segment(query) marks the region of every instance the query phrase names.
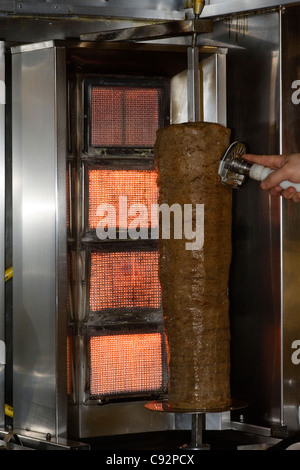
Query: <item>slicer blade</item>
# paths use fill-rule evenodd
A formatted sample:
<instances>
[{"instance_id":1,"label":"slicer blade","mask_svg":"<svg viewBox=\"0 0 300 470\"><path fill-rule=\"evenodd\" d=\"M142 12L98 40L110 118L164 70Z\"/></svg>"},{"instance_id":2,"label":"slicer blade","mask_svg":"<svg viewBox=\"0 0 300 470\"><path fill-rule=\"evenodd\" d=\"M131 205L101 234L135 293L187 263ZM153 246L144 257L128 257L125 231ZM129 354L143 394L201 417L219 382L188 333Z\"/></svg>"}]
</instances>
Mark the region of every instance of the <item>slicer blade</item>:
<instances>
[{"instance_id":1,"label":"slicer blade","mask_svg":"<svg viewBox=\"0 0 300 470\"><path fill-rule=\"evenodd\" d=\"M247 177L257 181L262 181L270 175L275 170L255 163L250 163L242 158L246 151L246 145L237 141L231 144L220 161L218 174L220 175L222 183L236 189L243 184ZM284 180L279 183L283 190L293 187L296 191L300 193L300 183L295 183L288 180Z\"/></svg>"},{"instance_id":2,"label":"slicer blade","mask_svg":"<svg viewBox=\"0 0 300 470\"><path fill-rule=\"evenodd\" d=\"M237 188L245 182L246 176L248 176L251 165L241 158L246 152L246 147L242 142L234 141L228 148L221 160L219 165L219 169L218 173L221 178L221 182L234 188Z\"/></svg>"}]
</instances>

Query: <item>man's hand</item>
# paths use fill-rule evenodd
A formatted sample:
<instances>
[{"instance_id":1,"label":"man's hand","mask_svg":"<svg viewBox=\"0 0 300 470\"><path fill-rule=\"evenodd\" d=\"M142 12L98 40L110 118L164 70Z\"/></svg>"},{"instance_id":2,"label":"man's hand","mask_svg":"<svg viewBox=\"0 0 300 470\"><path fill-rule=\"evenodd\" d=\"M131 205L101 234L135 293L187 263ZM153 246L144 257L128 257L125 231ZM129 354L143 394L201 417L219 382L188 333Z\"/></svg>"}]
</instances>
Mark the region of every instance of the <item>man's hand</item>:
<instances>
[{"instance_id":1,"label":"man's hand","mask_svg":"<svg viewBox=\"0 0 300 470\"><path fill-rule=\"evenodd\" d=\"M243 158L252 163L256 163L275 170L266 178L261 183L261 188L268 191L273 196L280 196L280 195L286 199L291 199L295 202L300 202L300 193L297 193L295 188L290 187L285 190L281 189L280 182L287 180L296 183L300 183L300 153L294 153L296 154L284 155L257 155L247 154L243 155Z\"/></svg>"}]
</instances>

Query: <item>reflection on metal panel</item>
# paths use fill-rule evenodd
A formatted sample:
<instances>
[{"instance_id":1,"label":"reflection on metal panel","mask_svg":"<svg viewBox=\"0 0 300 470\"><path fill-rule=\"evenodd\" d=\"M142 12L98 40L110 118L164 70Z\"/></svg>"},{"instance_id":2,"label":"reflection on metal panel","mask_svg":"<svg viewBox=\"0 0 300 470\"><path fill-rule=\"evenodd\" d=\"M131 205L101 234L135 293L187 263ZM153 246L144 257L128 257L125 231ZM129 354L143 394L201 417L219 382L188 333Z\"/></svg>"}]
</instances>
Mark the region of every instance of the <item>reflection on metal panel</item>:
<instances>
[{"instance_id":1,"label":"reflection on metal panel","mask_svg":"<svg viewBox=\"0 0 300 470\"><path fill-rule=\"evenodd\" d=\"M74 15L106 17L127 18L169 19L182 19L185 0L165 0L157 2L156 0L145 0L141 1L135 0L128 1L128 0L119 1L115 0L81 0L71 1L59 0L55 1L31 0L23 0L17 4L13 1L3 0L0 6L0 13L5 13L9 12L16 16L29 15L58 17L66 15L70 17Z\"/></svg>"},{"instance_id":2,"label":"reflection on metal panel","mask_svg":"<svg viewBox=\"0 0 300 470\"><path fill-rule=\"evenodd\" d=\"M0 341L5 342L5 296L4 289L5 279L3 274L5 271L5 229L4 231L5 223L5 54L5 46L4 42L0 42L0 225L2 228L0 234L0 271L1 275L0 286ZM5 368L4 363L2 360L0 363L0 428L4 426L5 418L4 420L5 386Z\"/></svg>"},{"instance_id":3,"label":"reflection on metal panel","mask_svg":"<svg viewBox=\"0 0 300 470\"><path fill-rule=\"evenodd\" d=\"M228 15L236 13L247 12L257 10L263 10L290 4L297 3L297 1L284 0L280 1L276 0L210 0L210 2L204 9L202 16L205 17L211 17L223 15Z\"/></svg>"},{"instance_id":4,"label":"reflection on metal panel","mask_svg":"<svg viewBox=\"0 0 300 470\"><path fill-rule=\"evenodd\" d=\"M249 402L248 408L243 410L244 422L254 425L287 428L290 433L299 431L299 378L298 365L292 361L292 354L297 351L297 341L300 336L299 311L300 307L298 266L300 262L299 255L299 208L292 203L271 198L254 182L250 181L242 189L234 192L233 209L233 252L230 285L230 292L232 344L232 395ZM283 14L279 11L247 16L241 20L248 26L239 30L239 19L233 17L228 21L220 22L214 27L219 41L230 47L227 58L228 114L228 125L232 130L232 139L244 141L250 153L275 154L299 151L300 144L297 130L299 126L298 108L291 102L292 82L298 79L299 36L298 27L300 17L299 7L290 7ZM281 33L283 40L281 49Z\"/></svg>"},{"instance_id":5,"label":"reflection on metal panel","mask_svg":"<svg viewBox=\"0 0 300 470\"><path fill-rule=\"evenodd\" d=\"M80 39L84 41L111 41L124 42L147 41L151 40L190 36L190 37L194 34L210 33L213 29L213 22L209 20L195 19L190 20L178 21L163 23L159 23L152 25L144 25L131 28L116 28L112 30L89 34L81 34Z\"/></svg>"},{"instance_id":6,"label":"reflection on metal panel","mask_svg":"<svg viewBox=\"0 0 300 470\"><path fill-rule=\"evenodd\" d=\"M249 180L242 189L234 191L233 208L233 252L230 285L230 305L232 340L232 395L249 403L248 409L243 410L244 422L261 426L267 423L281 424L281 368L280 345L281 308L280 235L280 204L278 200L273 200L261 190L258 183ZM228 114L228 125L232 130L232 139L245 142L250 153L278 153L280 149L280 69L276 54L280 49L280 20L278 11L266 14L247 17L247 32L230 35L234 48L237 44L242 49L229 50L227 58ZM230 25L222 23L219 38L228 41ZM258 48L257 43L263 43L264 47ZM231 26L237 21L233 19Z\"/></svg>"},{"instance_id":7,"label":"reflection on metal panel","mask_svg":"<svg viewBox=\"0 0 300 470\"><path fill-rule=\"evenodd\" d=\"M227 120L226 99L226 49L217 49L212 47L213 53L208 53L207 57L203 58L206 54L202 54L199 64L200 78L200 119L209 122L216 122L225 125ZM171 83L171 98L172 120L172 124L180 123L188 121L188 72L184 70L172 78Z\"/></svg>"},{"instance_id":8,"label":"reflection on metal panel","mask_svg":"<svg viewBox=\"0 0 300 470\"><path fill-rule=\"evenodd\" d=\"M300 427L299 415L300 399L300 365L299 361L300 337L300 275L299 271L300 261L300 206L289 201L282 204L282 284L283 326L282 331L283 365L283 422L288 425L290 431L299 431ZM283 124L282 147L283 153L292 153L300 151L300 141L298 129L300 124L298 100L292 99L292 95L295 91L293 84L296 80L300 80L299 58L300 54L300 36L299 32L300 10L299 6L295 6L286 9L282 17L282 82Z\"/></svg>"},{"instance_id":9,"label":"reflection on metal panel","mask_svg":"<svg viewBox=\"0 0 300 470\"><path fill-rule=\"evenodd\" d=\"M226 100L226 50L223 51L211 56L201 62L200 69L202 77L203 89L203 119L207 122L216 122L226 126L227 119Z\"/></svg>"},{"instance_id":10,"label":"reflection on metal panel","mask_svg":"<svg viewBox=\"0 0 300 470\"><path fill-rule=\"evenodd\" d=\"M65 135L65 124L64 70L60 68L60 55L64 52L47 46L47 48L14 54L12 58L13 84L13 200L14 304L14 428L49 433L53 436L64 435L66 400L66 392L60 378L65 368L65 344L61 345L61 338L66 335L66 318L64 314L66 273L66 237L65 230L66 218ZM57 86L56 71L60 77L62 88ZM61 220L61 226L57 225L57 220ZM52 359L59 357L59 363Z\"/></svg>"}]
</instances>

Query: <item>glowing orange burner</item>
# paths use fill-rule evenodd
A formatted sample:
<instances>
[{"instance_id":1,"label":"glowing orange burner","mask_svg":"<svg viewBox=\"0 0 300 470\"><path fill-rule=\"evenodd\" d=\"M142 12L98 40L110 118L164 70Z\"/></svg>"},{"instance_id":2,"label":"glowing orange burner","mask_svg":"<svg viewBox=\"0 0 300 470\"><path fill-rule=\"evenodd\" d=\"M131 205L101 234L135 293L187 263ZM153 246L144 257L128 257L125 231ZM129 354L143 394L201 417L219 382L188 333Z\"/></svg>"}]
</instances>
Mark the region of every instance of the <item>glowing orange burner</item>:
<instances>
[{"instance_id":1,"label":"glowing orange burner","mask_svg":"<svg viewBox=\"0 0 300 470\"><path fill-rule=\"evenodd\" d=\"M158 203L157 172L150 170L116 170L96 169L94 170L89 170L89 228L96 228L101 220L101 216L97 215L97 211L100 205L107 204L111 205L115 210L112 220L106 215L105 221L111 225L120 228L127 228L132 220L138 216L141 227L157 226L157 214L152 206ZM120 202L120 197L126 197L126 211ZM142 205L145 210L140 212L134 209L135 205ZM135 210L130 212L130 208Z\"/></svg>"},{"instance_id":2,"label":"glowing orange burner","mask_svg":"<svg viewBox=\"0 0 300 470\"><path fill-rule=\"evenodd\" d=\"M90 298L90 307L92 311L98 311L103 309L116 308L159 308L161 292L158 271L158 267L159 255L157 251L138 251L134 252L91 252Z\"/></svg>"},{"instance_id":3,"label":"glowing orange burner","mask_svg":"<svg viewBox=\"0 0 300 470\"><path fill-rule=\"evenodd\" d=\"M94 86L91 90L91 145L95 147L153 147L156 137L156 131L159 126L158 122L162 92L161 88L131 87L115 86L111 87L105 86Z\"/></svg>"},{"instance_id":4,"label":"glowing orange burner","mask_svg":"<svg viewBox=\"0 0 300 470\"><path fill-rule=\"evenodd\" d=\"M102 336L95 336L90 339L90 364L91 368L90 379L90 389L91 395L101 395L127 393L149 391L156 391L161 389L164 383L162 359L162 337L161 333L143 333L141 334L125 334Z\"/></svg>"}]
</instances>

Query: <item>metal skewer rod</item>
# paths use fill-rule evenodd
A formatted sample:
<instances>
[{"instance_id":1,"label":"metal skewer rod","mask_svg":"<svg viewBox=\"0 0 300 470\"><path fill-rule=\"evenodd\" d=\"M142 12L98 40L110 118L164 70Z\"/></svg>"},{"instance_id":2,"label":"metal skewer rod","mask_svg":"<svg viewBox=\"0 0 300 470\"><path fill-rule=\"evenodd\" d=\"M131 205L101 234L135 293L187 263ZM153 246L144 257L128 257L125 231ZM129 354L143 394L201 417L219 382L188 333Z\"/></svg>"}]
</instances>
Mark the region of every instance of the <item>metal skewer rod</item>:
<instances>
[{"instance_id":1,"label":"metal skewer rod","mask_svg":"<svg viewBox=\"0 0 300 470\"><path fill-rule=\"evenodd\" d=\"M199 61L199 51L198 47L188 47L187 51L188 61L187 90L188 88L188 121L195 122L200 121L200 84Z\"/></svg>"},{"instance_id":2,"label":"metal skewer rod","mask_svg":"<svg viewBox=\"0 0 300 470\"><path fill-rule=\"evenodd\" d=\"M191 439L191 443L193 447L198 447L202 446L203 442L202 435L204 427L204 414L200 413L196 413L192 415L192 422Z\"/></svg>"},{"instance_id":3,"label":"metal skewer rod","mask_svg":"<svg viewBox=\"0 0 300 470\"><path fill-rule=\"evenodd\" d=\"M200 121L200 83L199 60L199 49L197 46L197 34L195 31L192 36L192 46L187 48L188 72L187 80L188 96L188 121L195 122ZM196 20L199 18L205 5L205 0L194 0L194 4L193 7Z\"/></svg>"},{"instance_id":4,"label":"metal skewer rod","mask_svg":"<svg viewBox=\"0 0 300 470\"><path fill-rule=\"evenodd\" d=\"M190 447L191 449L200 450L210 450L210 446L207 444L203 443L203 433L205 426L205 413L196 413L192 415L192 422L191 439L191 443Z\"/></svg>"}]
</instances>

